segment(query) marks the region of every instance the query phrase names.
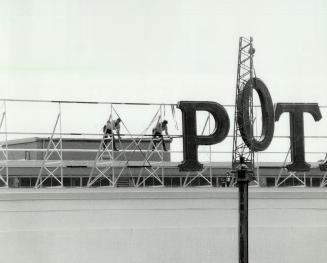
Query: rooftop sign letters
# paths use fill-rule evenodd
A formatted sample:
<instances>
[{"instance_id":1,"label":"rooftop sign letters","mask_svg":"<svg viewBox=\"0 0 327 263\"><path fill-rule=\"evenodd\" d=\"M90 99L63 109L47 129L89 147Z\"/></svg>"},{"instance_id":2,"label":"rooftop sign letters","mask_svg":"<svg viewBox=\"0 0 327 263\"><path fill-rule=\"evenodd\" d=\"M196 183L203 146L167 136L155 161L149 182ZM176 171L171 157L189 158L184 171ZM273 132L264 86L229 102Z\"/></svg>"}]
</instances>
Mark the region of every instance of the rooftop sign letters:
<instances>
[{"instance_id":1,"label":"rooftop sign letters","mask_svg":"<svg viewBox=\"0 0 327 263\"><path fill-rule=\"evenodd\" d=\"M237 99L237 121L243 141L252 150L256 152L263 151L269 147L274 135L274 122L279 120L280 116L284 113L289 113L290 126L291 163L286 167L293 171L309 171L310 165L305 161L304 138L304 121L303 117L304 113L308 113L313 117L315 121L319 121L322 117L319 107L317 103L278 103L274 106L268 89L262 80L258 78L253 78L248 81L239 95ZM230 121L226 110L221 104L209 101L179 101L178 108L182 111L183 129L183 162L179 165L180 171L187 171L202 170L203 166L198 160L198 154L197 149L199 145L213 145L221 142L227 137L230 126ZM253 134L253 125L250 120L249 105L249 99L254 89L259 96L262 115L262 126L260 139L256 139ZM207 111L213 116L215 123L215 128L212 134L207 136L197 135L196 130L197 125L196 116L196 111Z\"/></svg>"}]
</instances>

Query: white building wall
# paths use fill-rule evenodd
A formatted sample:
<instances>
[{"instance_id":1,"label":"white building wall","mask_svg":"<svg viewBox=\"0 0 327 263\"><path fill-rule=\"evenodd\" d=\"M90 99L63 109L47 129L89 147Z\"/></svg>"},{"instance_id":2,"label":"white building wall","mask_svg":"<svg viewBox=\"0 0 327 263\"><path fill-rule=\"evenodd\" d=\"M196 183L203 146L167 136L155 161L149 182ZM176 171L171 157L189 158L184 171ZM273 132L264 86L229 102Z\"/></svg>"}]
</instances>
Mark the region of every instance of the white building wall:
<instances>
[{"instance_id":1,"label":"white building wall","mask_svg":"<svg viewBox=\"0 0 327 263\"><path fill-rule=\"evenodd\" d=\"M0 246L2 262L46 263L59 262L96 262L183 263L215 262L234 263L238 262L238 199L237 189L172 189L152 188L150 189L59 189L8 189L0 191ZM249 239L250 263L296 263L325 263L327 256L327 192L323 189L262 189L251 189L250 198L249 227Z\"/></svg>"}]
</instances>

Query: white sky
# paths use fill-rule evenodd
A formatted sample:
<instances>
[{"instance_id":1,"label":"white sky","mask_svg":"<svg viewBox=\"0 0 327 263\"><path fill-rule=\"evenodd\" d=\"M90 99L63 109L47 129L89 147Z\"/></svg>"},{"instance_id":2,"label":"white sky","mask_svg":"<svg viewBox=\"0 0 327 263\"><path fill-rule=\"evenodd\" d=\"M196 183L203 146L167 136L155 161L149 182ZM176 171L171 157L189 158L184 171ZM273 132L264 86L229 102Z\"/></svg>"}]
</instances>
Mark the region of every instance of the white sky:
<instances>
[{"instance_id":1,"label":"white sky","mask_svg":"<svg viewBox=\"0 0 327 263\"><path fill-rule=\"evenodd\" d=\"M35 99L58 99L136 102L156 102L175 103L180 100L210 100L225 104L234 104L238 40L239 35L253 36L256 50L255 65L257 76L263 79L270 90L274 102L317 102L321 105L327 105L325 77L327 76L327 1L279 0L274 1L168 0L161 1L147 0L108 1L41 0L0 0L0 98ZM314 134L326 135L327 123L327 110L322 110L323 118L317 126L312 119L308 118L309 127L321 127ZM88 121L95 118L86 111L79 113ZM39 109L36 114L45 117L47 112ZM282 134L280 124L276 123L276 133ZM326 139L317 148L327 148ZM231 125L234 117L230 114ZM16 113L23 109L18 107ZM82 119L77 113L77 119ZM284 117L286 124L288 118Z\"/></svg>"}]
</instances>

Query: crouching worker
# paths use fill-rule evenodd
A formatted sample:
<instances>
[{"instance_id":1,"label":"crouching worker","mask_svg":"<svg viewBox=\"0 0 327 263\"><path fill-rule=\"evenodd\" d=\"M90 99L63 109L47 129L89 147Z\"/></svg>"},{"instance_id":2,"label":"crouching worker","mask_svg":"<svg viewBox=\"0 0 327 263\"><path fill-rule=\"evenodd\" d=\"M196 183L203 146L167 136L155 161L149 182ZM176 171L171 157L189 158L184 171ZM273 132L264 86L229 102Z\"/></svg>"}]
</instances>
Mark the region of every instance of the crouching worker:
<instances>
[{"instance_id":1,"label":"crouching worker","mask_svg":"<svg viewBox=\"0 0 327 263\"><path fill-rule=\"evenodd\" d=\"M117 150L116 145L114 136L114 132L115 130L117 134L120 141L121 140L120 131L120 125L121 119L119 118L116 119L118 120L111 120L109 119L106 124L103 128L104 137L104 141L103 148L105 149L110 142L112 136L113 145L113 149L114 151L118 151L118 148Z\"/></svg>"},{"instance_id":2,"label":"crouching worker","mask_svg":"<svg viewBox=\"0 0 327 263\"><path fill-rule=\"evenodd\" d=\"M154 150L155 149L157 144L161 141L162 142L163 150L166 151L167 151L164 139L162 133L164 130L165 132L165 133L168 137L168 122L167 120L163 120L163 122L158 122L155 128L154 127L152 131L153 137L153 145L152 150ZM159 140L156 139L159 138Z\"/></svg>"}]
</instances>

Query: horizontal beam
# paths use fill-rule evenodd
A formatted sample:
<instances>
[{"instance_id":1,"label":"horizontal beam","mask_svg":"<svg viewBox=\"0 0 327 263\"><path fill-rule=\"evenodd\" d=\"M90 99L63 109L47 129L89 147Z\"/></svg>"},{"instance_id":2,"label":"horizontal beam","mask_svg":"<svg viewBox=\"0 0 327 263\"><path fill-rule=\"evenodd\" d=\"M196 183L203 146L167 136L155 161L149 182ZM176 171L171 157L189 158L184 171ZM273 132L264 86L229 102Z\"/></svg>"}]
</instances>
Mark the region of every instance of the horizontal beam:
<instances>
[{"instance_id":1,"label":"horizontal beam","mask_svg":"<svg viewBox=\"0 0 327 263\"><path fill-rule=\"evenodd\" d=\"M136 103L130 102L118 102L98 101L89 101L69 100L51 100L31 99L0 99L0 101L7 102L25 102L44 103L51 103L72 104L91 104L120 105L131 105L150 106L152 105L157 106L163 105L170 106L177 106L177 104L175 103L159 103L135 102Z\"/></svg>"},{"instance_id":2,"label":"horizontal beam","mask_svg":"<svg viewBox=\"0 0 327 263\"><path fill-rule=\"evenodd\" d=\"M52 135L52 133L48 132L24 132L9 131L5 132L0 132L0 134L13 135ZM64 132L62 133L54 133L54 135L59 136L103 136L103 133L84 133L70 132L66 133ZM151 138L154 136L151 134L120 134L121 137L131 138L131 136L133 136L135 140L142 139L137 137L145 137L141 140L146 140ZM304 138L312 138L323 139L327 139L327 135L305 135ZM177 138L183 138L183 134L172 134L168 136L164 135L162 136L167 138L171 137L172 139ZM288 135L274 135L274 139L276 138L289 139L292 137ZM226 138L233 138L233 135L227 135ZM258 136L253 136L256 138L260 138L259 134ZM67 139L69 140L71 138L64 138L62 139ZM10 140L7 141L10 142Z\"/></svg>"},{"instance_id":3,"label":"horizontal beam","mask_svg":"<svg viewBox=\"0 0 327 263\"><path fill-rule=\"evenodd\" d=\"M118 102L98 101L89 101L69 100L44 100L38 99L40 100L34 99L8 99L5 98L1 99L0 97L0 101L5 102L21 102L42 103L48 103L75 104L99 104L112 105L116 105L147 106L161 106L159 105L166 106L177 106L177 103L158 103L138 102ZM222 106L227 107L235 107L235 105L229 104L222 104ZM327 108L327 105L321 105L320 108ZM254 105L254 107L262 107L259 105Z\"/></svg>"},{"instance_id":4,"label":"horizontal beam","mask_svg":"<svg viewBox=\"0 0 327 263\"><path fill-rule=\"evenodd\" d=\"M56 160L48 160L45 165L47 167L56 167L60 164L64 167L94 167L94 160L62 160L64 161ZM106 167L110 166L117 167L122 167L120 168L131 166L138 167L142 168L143 167L149 166L149 164L144 164L144 161L124 161L114 160L116 161L108 160L108 161L104 160L102 161L98 161L96 164L97 167ZM7 167L41 167L43 160L0 160L0 166ZM180 162L166 161L148 161L152 167L169 168L178 168ZM221 168L230 168L232 163L228 162L203 162L204 167ZM262 168L282 168L284 163L280 162L264 162L255 167ZM311 168L319 168L319 162L309 163L312 165Z\"/></svg>"},{"instance_id":5,"label":"horizontal beam","mask_svg":"<svg viewBox=\"0 0 327 263\"><path fill-rule=\"evenodd\" d=\"M9 148L5 150L9 151L7 152L45 152L48 150L43 148L42 149L22 148ZM98 149L69 149L64 148L60 151L65 152L75 152L79 153L81 152L90 153L94 152L94 153L98 152ZM141 151L144 152L151 152L154 150L150 149L137 149L133 150L133 149L129 150L121 149L116 153L118 154L122 152L134 152L136 153ZM211 151L205 150L203 151L199 150L198 152L199 154L203 153L210 154L208 153L217 154L228 154L232 152L230 151ZM258 153L260 154L285 154L288 152L286 151L265 151L263 152ZM306 154L326 154L326 152L324 151L307 151ZM183 153L183 151L171 150L164 151L159 149L155 151L173 153ZM52 152L58 152L58 149L50 149L47 151ZM109 151L111 151L110 148Z\"/></svg>"}]
</instances>

